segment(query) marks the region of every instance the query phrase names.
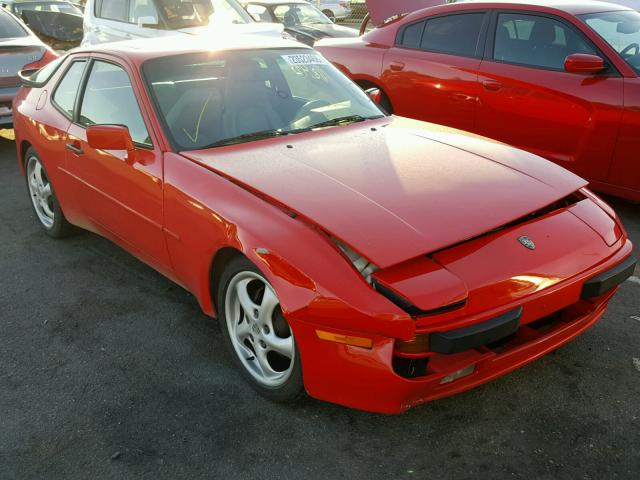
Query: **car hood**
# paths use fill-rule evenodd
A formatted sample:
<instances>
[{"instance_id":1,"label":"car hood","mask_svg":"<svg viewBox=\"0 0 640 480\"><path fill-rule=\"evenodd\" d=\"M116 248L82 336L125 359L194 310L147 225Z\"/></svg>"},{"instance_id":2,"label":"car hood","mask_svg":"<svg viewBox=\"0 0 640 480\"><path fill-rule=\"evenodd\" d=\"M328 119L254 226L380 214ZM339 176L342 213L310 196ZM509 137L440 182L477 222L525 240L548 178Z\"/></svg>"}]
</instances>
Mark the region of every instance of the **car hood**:
<instances>
[{"instance_id":1,"label":"car hood","mask_svg":"<svg viewBox=\"0 0 640 480\"><path fill-rule=\"evenodd\" d=\"M585 186L587 182L563 169L534 155L466 133L416 121L392 117L344 127L337 127L293 136L207 150L183 152L185 156L217 172L269 201L284 206L311 221L327 232L342 240L381 268L442 249L493 230L545 207Z\"/></svg>"},{"instance_id":2,"label":"car hood","mask_svg":"<svg viewBox=\"0 0 640 480\"><path fill-rule=\"evenodd\" d=\"M327 38L346 38L357 37L359 36L358 31L354 29L333 24L307 24L303 25L301 24L290 27L286 27L285 30L291 33L306 35L316 40Z\"/></svg>"},{"instance_id":3,"label":"car hood","mask_svg":"<svg viewBox=\"0 0 640 480\"><path fill-rule=\"evenodd\" d=\"M386 20L394 16L412 12L424 8L442 5L448 2L444 0L396 0L392 1L384 0L367 0L367 4L371 20L374 25L380 25Z\"/></svg>"}]
</instances>

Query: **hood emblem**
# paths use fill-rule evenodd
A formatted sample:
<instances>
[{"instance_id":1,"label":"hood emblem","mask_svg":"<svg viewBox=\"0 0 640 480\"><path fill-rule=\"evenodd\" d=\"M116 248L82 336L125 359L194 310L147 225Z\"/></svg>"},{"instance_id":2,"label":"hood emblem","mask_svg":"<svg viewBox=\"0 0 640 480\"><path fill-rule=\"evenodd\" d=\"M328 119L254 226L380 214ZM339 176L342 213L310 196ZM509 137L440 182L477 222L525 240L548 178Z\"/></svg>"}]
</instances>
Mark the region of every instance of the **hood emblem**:
<instances>
[{"instance_id":1,"label":"hood emblem","mask_svg":"<svg viewBox=\"0 0 640 480\"><path fill-rule=\"evenodd\" d=\"M522 245L528 249L533 250L537 249L535 244L529 237L525 236L522 236L518 238L518 240Z\"/></svg>"}]
</instances>

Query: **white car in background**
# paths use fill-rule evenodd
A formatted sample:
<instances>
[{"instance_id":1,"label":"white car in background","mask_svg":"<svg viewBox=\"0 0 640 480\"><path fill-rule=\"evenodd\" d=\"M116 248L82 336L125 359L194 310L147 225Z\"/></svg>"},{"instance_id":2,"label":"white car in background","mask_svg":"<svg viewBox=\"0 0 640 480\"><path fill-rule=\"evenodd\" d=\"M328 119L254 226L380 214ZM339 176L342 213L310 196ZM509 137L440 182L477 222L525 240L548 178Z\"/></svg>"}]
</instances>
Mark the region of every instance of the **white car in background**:
<instances>
[{"instance_id":1,"label":"white car in background","mask_svg":"<svg viewBox=\"0 0 640 480\"><path fill-rule=\"evenodd\" d=\"M345 19L351 15L350 0L306 0L315 6L325 14L328 18L334 22Z\"/></svg>"},{"instance_id":2,"label":"white car in background","mask_svg":"<svg viewBox=\"0 0 640 480\"><path fill-rule=\"evenodd\" d=\"M283 25L276 24L256 23L236 0L88 0L85 8L82 46L140 38L148 38L179 34L196 35L222 31L229 31L235 33L262 34L283 36Z\"/></svg>"}]
</instances>

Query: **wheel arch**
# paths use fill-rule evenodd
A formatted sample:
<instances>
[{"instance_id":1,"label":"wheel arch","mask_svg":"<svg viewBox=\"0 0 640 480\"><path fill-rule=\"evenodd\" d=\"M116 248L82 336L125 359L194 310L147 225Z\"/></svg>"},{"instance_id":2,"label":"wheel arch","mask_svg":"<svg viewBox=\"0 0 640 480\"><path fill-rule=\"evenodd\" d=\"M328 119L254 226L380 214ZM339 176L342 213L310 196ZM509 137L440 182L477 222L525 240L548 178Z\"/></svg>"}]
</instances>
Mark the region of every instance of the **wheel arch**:
<instances>
[{"instance_id":1,"label":"wheel arch","mask_svg":"<svg viewBox=\"0 0 640 480\"><path fill-rule=\"evenodd\" d=\"M23 139L18 145L18 156L19 166L22 173L24 176L26 173L25 167L26 159L26 154L28 149L32 147L31 143Z\"/></svg>"}]
</instances>

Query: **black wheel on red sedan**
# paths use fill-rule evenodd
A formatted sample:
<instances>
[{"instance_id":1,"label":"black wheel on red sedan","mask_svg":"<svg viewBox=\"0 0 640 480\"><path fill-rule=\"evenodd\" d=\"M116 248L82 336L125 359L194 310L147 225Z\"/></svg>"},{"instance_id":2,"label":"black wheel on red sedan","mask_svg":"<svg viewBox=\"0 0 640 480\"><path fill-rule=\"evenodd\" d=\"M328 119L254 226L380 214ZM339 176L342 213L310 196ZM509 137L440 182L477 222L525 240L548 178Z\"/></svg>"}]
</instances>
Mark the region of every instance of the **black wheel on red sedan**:
<instances>
[{"instance_id":1,"label":"black wheel on red sedan","mask_svg":"<svg viewBox=\"0 0 640 480\"><path fill-rule=\"evenodd\" d=\"M228 347L243 375L257 392L272 400L280 402L291 402L299 398L304 391L300 355L291 329L283 314L275 291L268 281L250 261L244 257L237 257L230 262L220 278L217 300L220 324Z\"/></svg>"},{"instance_id":2,"label":"black wheel on red sedan","mask_svg":"<svg viewBox=\"0 0 640 480\"><path fill-rule=\"evenodd\" d=\"M34 149L30 147L27 151L25 157L25 166L27 187L33 210L38 222L46 233L53 238L62 238L73 233L73 227L66 219L61 209L48 173Z\"/></svg>"}]
</instances>

